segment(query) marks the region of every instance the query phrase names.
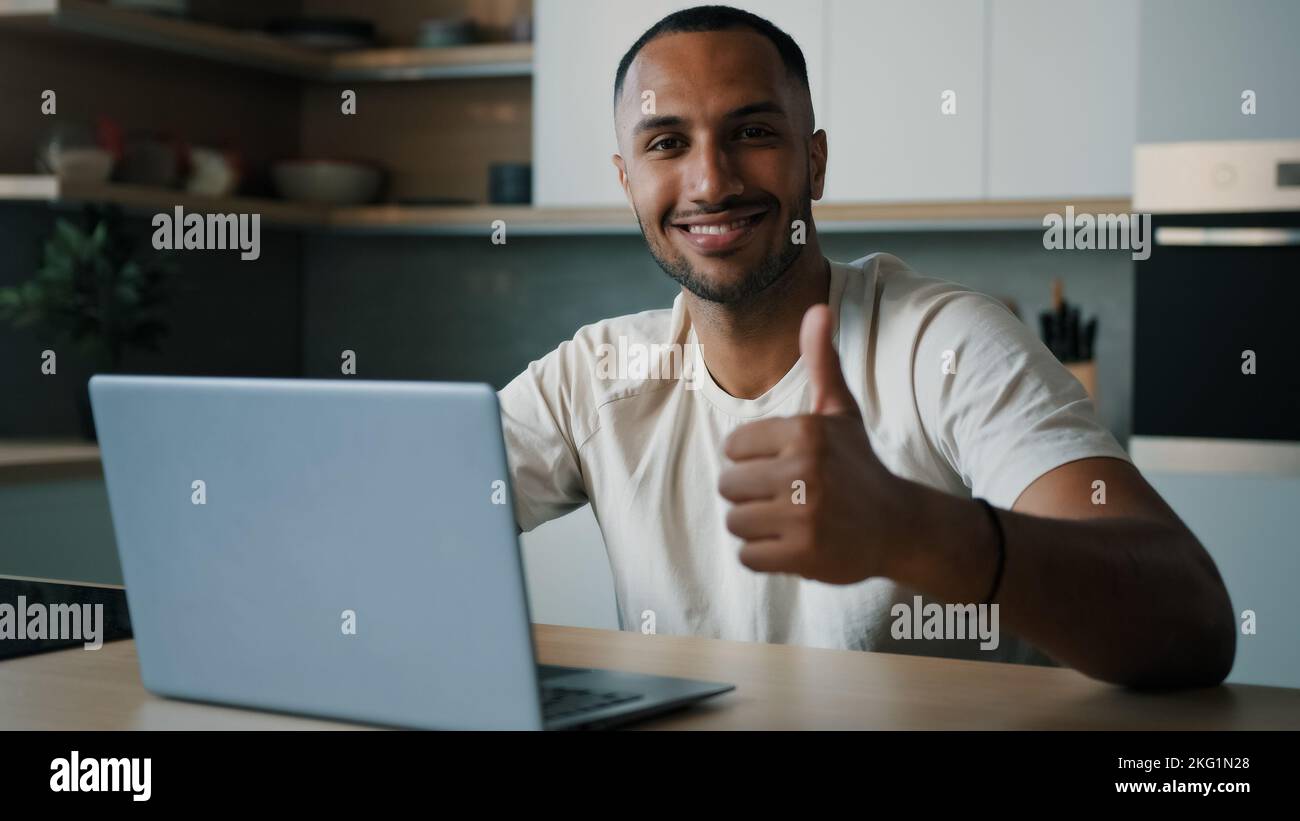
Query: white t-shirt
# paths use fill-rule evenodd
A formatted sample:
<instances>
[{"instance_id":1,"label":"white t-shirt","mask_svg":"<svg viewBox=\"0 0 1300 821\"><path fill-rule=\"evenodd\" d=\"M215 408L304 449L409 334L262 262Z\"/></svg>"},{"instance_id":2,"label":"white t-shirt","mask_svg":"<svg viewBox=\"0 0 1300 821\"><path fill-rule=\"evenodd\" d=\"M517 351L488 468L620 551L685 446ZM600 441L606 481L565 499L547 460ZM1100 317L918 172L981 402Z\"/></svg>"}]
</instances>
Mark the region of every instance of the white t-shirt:
<instances>
[{"instance_id":1,"label":"white t-shirt","mask_svg":"<svg viewBox=\"0 0 1300 821\"><path fill-rule=\"evenodd\" d=\"M1045 661L1045 657L1003 630L994 650L979 650L977 640L893 639L891 608L895 602L913 603L914 592L882 577L843 586L748 570L736 557L741 543L724 525L729 504L717 492L724 438L736 427L759 418L807 413L812 395L802 359L769 391L755 399L734 398L716 385L706 369L636 368L638 346L679 344L684 353L698 348L681 295L671 307L589 324L515 378L499 394L518 525L523 532L589 502L600 525L612 569L621 627L639 630L644 610L654 611L656 632L843 649L875 650L1007 661ZM885 466L899 475L960 496L979 496L1008 509L1027 486L1053 467L1088 456L1128 457L1098 420L1084 390L1028 328L997 301L960 286L917 275L891 254L874 254L849 264L831 262L830 304L837 321L835 340L848 386L858 401L872 446ZM619 349L627 368L609 368Z\"/></svg>"}]
</instances>

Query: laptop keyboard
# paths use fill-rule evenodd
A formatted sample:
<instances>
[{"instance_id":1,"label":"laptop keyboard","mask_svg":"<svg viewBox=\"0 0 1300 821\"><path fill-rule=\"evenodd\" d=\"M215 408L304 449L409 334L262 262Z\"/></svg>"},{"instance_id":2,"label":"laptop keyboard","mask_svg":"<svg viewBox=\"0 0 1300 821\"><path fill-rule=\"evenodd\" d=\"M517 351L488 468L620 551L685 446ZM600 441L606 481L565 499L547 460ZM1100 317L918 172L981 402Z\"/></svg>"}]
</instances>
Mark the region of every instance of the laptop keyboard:
<instances>
[{"instance_id":1,"label":"laptop keyboard","mask_svg":"<svg viewBox=\"0 0 1300 821\"><path fill-rule=\"evenodd\" d=\"M559 719L633 701L643 697L637 693L612 691L604 692L578 688L542 685L543 714L545 719Z\"/></svg>"}]
</instances>

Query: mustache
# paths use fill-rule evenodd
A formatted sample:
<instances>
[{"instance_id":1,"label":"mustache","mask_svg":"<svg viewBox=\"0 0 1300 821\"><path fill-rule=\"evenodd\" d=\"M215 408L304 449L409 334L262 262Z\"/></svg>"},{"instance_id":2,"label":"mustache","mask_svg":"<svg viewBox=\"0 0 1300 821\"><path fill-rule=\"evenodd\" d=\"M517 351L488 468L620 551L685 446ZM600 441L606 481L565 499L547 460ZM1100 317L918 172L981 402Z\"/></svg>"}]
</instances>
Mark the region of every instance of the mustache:
<instances>
[{"instance_id":1,"label":"mustache","mask_svg":"<svg viewBox=\"0 0 1300 821\"><path fill-rule=\"evenodd\" d=\"M727 200L715 206L705 207L685 212L674 212L667 215L664 221L668 223L694 217L720 213L730 210L751 207L764 207L774 210L780 209L780 201L773 196L757 199L739 199Z\"/></svg>"}]
</instances>

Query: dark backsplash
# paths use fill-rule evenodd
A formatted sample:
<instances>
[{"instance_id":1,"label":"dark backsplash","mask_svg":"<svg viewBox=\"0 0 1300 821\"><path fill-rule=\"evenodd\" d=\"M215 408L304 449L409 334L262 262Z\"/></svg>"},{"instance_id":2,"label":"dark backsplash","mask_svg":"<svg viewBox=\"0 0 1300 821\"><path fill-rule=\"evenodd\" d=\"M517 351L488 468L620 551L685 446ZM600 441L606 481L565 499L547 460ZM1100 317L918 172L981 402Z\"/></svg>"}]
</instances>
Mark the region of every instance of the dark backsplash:
<instances>
[{"instance_id":1,"label":"dark backsplash","mask_svg":"<svg viewBox=\"0 0 1300 821\"><path fill-rule=\"evenodd\" d=\"M237 253L226 251L187 251L177 255L177 275L169 285L171 330L158 353L132 351L124 358L123 372L182 375L294 376L300 372L300 320L299 289L301 236L295 232L262 230L261 257L255 262L240 262ZM16 329L0 324L0 437L72 437L78 433L77 396L93 369L69 346L58 344L50 332L37 328ZM51 209L43 205L0 203L0 286L10 286L32 278L41 262L42 248L57 216L80 219L78 209ZM151 229L145 216L127 221L126 230L140 238L147 252ZM41 351L56 350L58 369L56 376L41 373Z\"/></svg>"},{"instance_id":2,"label":"dark backsplash","mask_svg":"<svg viewBox=\"0 0 1300 821\"><path fill-rule=\"evenodd\" d=\"M342 350L356 351L359 378L486 381L498 387L585 324L607 317L669 306L677 289L650 258L640 236L514 237L505 245L492 245L487 237L322 234L265 229L260 260L246 263L227 252L183 252L173 290L172 331L161 354L131 353L122 370L140 373L337 377ZM1098 344L1100 417L1123 442L1130 430L1133 287L1133 265L1126 251L1044 251L1039 231L916 231L828 235L822 241L830 258L849 261L878 250L897 254L918 271L1016 301L1025 319L1049 304L1051 279L1063 277L1068 300L1101 317ZM0 436L73 436L78 428L74 397L91 370L52 342L46 331L2 327L0 336ZM0 203L0 286L31 277L56 213L42 205ZM40 352L48 347L60 351L58 377L40 374ZM148 223L142 218L129 223L147 239Z\"/></svg>"},{"instance_id":3,"label":"dark backsplash","mask_svg":"<svg viewBox=\"0 0 1300 821\"><path fill-rule=\"evenodd\" d=\"M583 325L607 317L670 306L678 287L655 265L639 236L521 237L493 247L486 237L402 237L311 235L305 238L304 375L319 377L337 376L342 350L356 351L360 376L371 378L474 380L502 386L532 360L545 354ZM1098 351L1100 414L1104 423L1124 442L1130 430L1133 287L1133 262L1125 251L1046 251L1038 231L920 231L872 234L837 234L822 238L826 254L846 262L879 250L897 254L916 270L1018 302L1021 317L1030 320L1050 304L1052 278L1062 277L1068 300L1099 316Z\"/></svg>"}]
</instances>

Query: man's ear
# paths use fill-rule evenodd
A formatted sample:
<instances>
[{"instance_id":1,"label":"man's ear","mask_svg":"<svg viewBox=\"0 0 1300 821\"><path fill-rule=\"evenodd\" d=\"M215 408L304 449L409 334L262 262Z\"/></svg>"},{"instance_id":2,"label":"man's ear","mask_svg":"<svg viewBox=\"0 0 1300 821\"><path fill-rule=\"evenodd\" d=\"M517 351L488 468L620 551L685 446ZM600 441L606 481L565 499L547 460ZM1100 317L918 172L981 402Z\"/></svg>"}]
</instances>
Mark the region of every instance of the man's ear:
<instances>
[{"instance_id":1,"label":"man's ear","mask_svg":"<svg viewBox=\"0 0 1300 821\"><path fill-rule=\"evenodd\" d=\"M823 197L828 156L827 134L824 129L818 129L810 139L810 179L811 199L819 200Z\"/></svg>"},{"instance_id":2,"label":"man's ear","mask_svg":"<svg viewBox=\"0 0 1300 821\"><path fill-rule=\"evenodd\" d=\"M632 198L629 186L629 180L624 159L618 153L612 155L611 159L618 171L619 182L624 191L628 204L632 206Z\"/></svg>"}]
</instances>

